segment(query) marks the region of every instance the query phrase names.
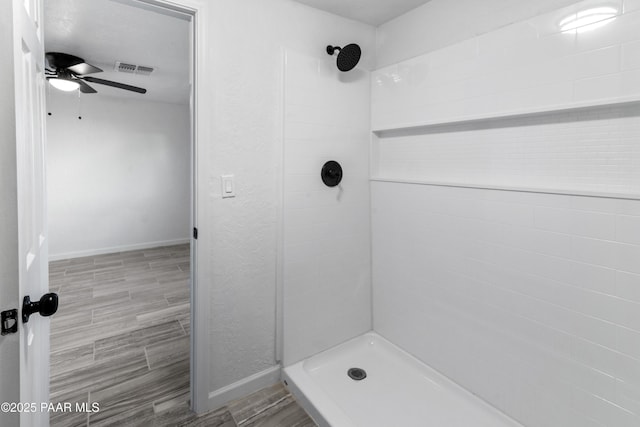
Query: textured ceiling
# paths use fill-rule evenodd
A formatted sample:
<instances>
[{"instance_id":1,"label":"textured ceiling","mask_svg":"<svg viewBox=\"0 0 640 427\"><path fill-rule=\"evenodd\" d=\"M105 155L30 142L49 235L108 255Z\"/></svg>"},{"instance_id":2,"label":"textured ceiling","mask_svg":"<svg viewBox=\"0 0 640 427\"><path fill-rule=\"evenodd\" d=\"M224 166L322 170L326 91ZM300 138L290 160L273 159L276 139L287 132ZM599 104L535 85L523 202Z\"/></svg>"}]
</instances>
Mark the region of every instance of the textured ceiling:
<instances>
[{"instance_id":1,"label":"textured ceiling","mask_svg":"<svg viewBox=\"0 0 640 427\"><path fill-rule=\"evenodd\" d=\"M338 15L372 25L377 26L405 13L429 1L430 0L294 0L300 3Z\"/></svg>"},{"instance_id":2,"label":"textured ceiling","mask_svg":"<svg viewBox=\"0 0 640 427\"><path fill-rule=\"evenodd\" d=\"M83 96L115 96L185 104L189 101L189 21L145 8L130 6L126 0L46 0L44 14L45 51L63 52L81 57L87 62L105 70L92 76L147 88L148 92L143 95L92 83L98 94L88 94ZM154 67L155 71L149 76L133 75L114 71L115 61Z\"/></svg>"}]
</instances>

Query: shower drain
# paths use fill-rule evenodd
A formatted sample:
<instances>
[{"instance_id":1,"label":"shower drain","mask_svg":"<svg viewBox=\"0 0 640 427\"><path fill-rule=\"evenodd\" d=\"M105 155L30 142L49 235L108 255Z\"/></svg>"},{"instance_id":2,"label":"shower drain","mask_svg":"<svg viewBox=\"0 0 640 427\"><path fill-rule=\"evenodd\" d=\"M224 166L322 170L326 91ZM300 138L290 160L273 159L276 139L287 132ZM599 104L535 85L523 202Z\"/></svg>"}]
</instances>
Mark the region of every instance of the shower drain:
<instances>
[{"instance_id":1,"label":"shower drain","mask_svg":"<svg viewBox=\"0 0 640 427\"><path fill-rule=\"evenodd\" d=\"M347 373L350 378L356 381L359 381L364 379L368 376L367 375L365 370L360 368L350 368Z\"/></svg>"}]
</instances>

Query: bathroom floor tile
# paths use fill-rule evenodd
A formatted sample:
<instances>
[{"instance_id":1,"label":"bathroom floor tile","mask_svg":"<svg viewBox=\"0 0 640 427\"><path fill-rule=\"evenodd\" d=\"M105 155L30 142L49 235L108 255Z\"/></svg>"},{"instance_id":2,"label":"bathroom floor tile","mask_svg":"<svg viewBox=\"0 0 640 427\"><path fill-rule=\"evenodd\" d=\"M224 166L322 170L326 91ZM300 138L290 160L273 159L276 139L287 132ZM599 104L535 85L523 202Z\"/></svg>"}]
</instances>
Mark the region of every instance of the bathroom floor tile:
<instances>
[{"instance_id":1,"label":"bathroom floor tile","mask_svg":"<svg viewBox=\"0 0 640 427\"><path fill-rule=\"evenodd\" d=\"M263 426L286 427L315 425L280 383L230 403L227 407L201 415L191 412L189 402L190 361L189 244L52 262L50 266L51 285L60 291L59 311L52 317L51 340L51 401L76 403L99 402L101 411L92 414L67 412L53 413L49 421L52 427L144 426L161 427L214 427Z\"/></svg>"}]
</instances>

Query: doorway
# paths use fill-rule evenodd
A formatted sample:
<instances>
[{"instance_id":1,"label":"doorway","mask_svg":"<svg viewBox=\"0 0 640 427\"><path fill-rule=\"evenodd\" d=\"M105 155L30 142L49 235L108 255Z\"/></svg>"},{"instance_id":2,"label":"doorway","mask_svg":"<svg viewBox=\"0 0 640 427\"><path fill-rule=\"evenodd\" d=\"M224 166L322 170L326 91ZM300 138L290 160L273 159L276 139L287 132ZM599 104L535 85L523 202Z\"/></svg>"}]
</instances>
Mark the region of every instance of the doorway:
<instances>
[{"instance_id":1,"label":"doorway","mask_svg":"<svg viewBox=\"0 0 640 427\"><path fill-rule=\"evenodd\" d=\"M47 1L45 5L45 50L73 54L104 71L94 76L148 89L147 94L123 93L111 86L89 83L98 93L62 93L48 87L48 113L50 244L50 288L60 296L59 312L52 318L51 343L51 403L87 403L86 407L97 409L87 413L71 412L51 413L51 424L119 422L133 417L151 420L169 410L189 408L190 387L191 295L195 243L191 238L194 221L194 155L190 58L192 31L189 15L135 1L104 0L96 1ZM179 20L187 30L184 63L188 70L181 95L177 87L163 87L154 77L178 70L166 63L158 65L144 55L153 52L147 39L140 50L126 48L136 45L135 35L164 39L162 54L169 55L169 45L177 41L168 28ZM120 47L108 61L110 42ZM61 37L55 38L56 22L62 26ZM64 7L63 16L56 16L57 5ZM179 156L181 167L171 167ZM111 39L128 38L127 43ZM180 170L188 175L177 178ZM111 20L116 28L107 28Z\"/></svg>"}]
</instances>

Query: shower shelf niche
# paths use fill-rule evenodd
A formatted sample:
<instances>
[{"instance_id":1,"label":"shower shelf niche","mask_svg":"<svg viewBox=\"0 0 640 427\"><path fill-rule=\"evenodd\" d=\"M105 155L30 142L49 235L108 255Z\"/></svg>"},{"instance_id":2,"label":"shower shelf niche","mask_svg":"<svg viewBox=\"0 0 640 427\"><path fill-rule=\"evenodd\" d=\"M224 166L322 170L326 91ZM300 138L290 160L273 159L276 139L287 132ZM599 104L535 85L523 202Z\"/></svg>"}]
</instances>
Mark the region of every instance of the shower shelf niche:
<instances>
[{"instance_id":1,"label":"shower shelf niche","mask_svg":"<svg viewBox=\"0 0 640 427\"><path fill-rule=\"evenodd\" d=\"M640 100L637 96L594 103L573 104L551 109L543 109L478 116L463 116L449 120L425 122L419 124L373 129L372 152L373 152L370 181L450 187L564 195L631 200L640 200L640 195L636 186L625 188L609 188L604 186L592 189L577 185L572 180L556 187L545 185L537 186L504 184L509 180L500 182L494 177L483 182L479 180L460 182L449 181L444 179L437 180L396 171L384 171L380 169L378 153L380 143L388 144L388 148L400 141L420 144L420 138L432 134L440 134L501 129L511 127L568 123L589 119L601 119L609 117L640 116Z\"/></svg>"},{"instance_id":2,"label":"shower shelf niche","mask_svg":"<svg viewBox=\"0 0 640 427\"><path fill-rule=\"evenodd\" d=\"M461 127L467 126L476 127L493 122L500 122L535 117L552 116L557 114L575 112L613 108L622 108L636 106L640 106L640 95L625 97L619 97L611 99L602 99L597 101L581 102L531 109L507 111L486 114L453 116L440 119L406 123L390 126L372 126L372 131L378 138L418 135L426 133L431 133L436 130L442 130L447 131L448 127L452 130L459 131Z\"/></svg>"}]
</instances>

